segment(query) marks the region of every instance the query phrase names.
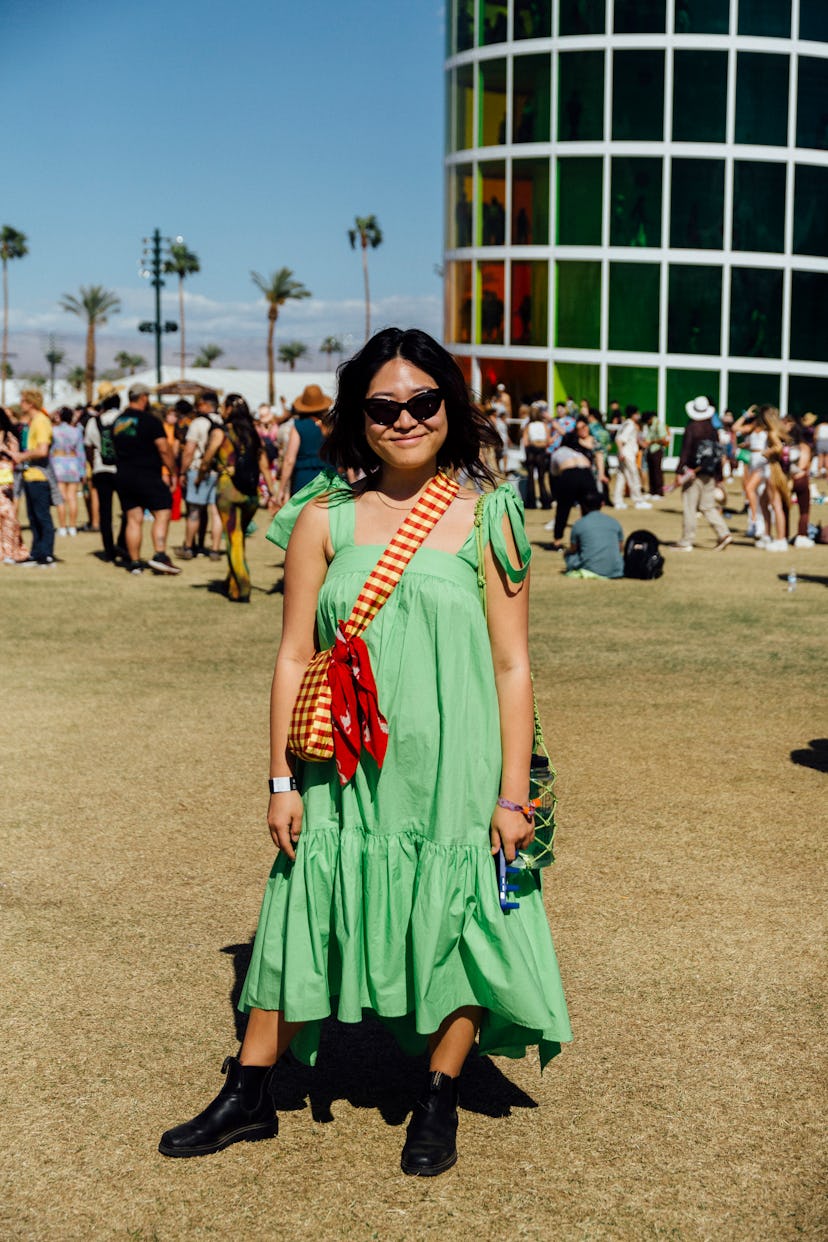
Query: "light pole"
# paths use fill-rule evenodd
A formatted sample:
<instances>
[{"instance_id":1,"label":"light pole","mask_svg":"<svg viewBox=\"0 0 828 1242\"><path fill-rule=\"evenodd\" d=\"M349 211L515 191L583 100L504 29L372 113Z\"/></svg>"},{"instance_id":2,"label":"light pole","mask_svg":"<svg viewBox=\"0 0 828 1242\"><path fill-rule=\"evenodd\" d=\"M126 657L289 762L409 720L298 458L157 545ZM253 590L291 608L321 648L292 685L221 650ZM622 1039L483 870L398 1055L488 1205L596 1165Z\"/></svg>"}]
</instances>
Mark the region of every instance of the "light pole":
<instances>
[{"instance_id":1,"label":"light pole","mask_svg":"<svg viewBox=\"0 0 828 1242\"><path fill-rule=\"evenodd\" d=\"M155 291L155 321L142 321L138 326L138 330L143 333L151 333L155 335L156 354L156 375L158 386L162 381L162 335L178 331L178 324L171 320L161 321L161 289L165 286L162 277L163 264L165 257L164 251L169 251L171 239L161 236L160 231L157 227L151 237L143 239L144 248L142 257L141 276L149 280Z\"/></svg>"}]
</instances>

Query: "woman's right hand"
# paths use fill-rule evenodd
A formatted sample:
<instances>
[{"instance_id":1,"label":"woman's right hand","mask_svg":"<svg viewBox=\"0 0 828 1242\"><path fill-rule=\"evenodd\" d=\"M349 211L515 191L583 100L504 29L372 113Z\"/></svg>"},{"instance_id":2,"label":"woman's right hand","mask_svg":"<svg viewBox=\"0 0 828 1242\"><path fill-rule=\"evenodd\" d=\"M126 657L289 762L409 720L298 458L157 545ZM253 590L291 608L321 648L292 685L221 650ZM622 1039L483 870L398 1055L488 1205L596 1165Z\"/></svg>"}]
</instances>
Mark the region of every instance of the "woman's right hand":
<instances>
[{"instance_id":1,"label":"woman's right hand","mask_svg":"<svg viewBox=\"0 0 828 1242\"><path fill-rule=\"evenodd\" d=\"M291 861L295 861L295 848L301 832L303 816L303 801L298 791L270 794L267 819L271 836L278 849L284 852Z\"/></svg>"}]
</instances>

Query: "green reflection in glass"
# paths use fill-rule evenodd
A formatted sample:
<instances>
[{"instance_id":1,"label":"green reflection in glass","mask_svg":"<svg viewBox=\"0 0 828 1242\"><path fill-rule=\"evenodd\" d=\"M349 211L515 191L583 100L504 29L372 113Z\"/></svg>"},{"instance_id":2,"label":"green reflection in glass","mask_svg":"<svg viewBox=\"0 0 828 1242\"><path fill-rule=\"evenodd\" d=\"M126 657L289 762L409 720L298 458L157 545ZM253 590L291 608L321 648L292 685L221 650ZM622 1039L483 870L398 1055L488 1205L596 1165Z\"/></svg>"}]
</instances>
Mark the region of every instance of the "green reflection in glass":
<instances>
[{"instance_id":1,"label":"green reflection in glass","mask_svg":"<svg viewBox=\"0 0 828 1242\"><path fill-rule=\"evenodd\" d=\"M729 0L675 0L674 18L676 34L703 33L725 34L729 32Z\"/></svg>"},{"instance_id":2,"label":"green reflection in glass","mask_svg":"<svg viewBox=\"0 0 828 1242\"><path fill-rule=\"evenodd\" d=\"M472 206L473 182L471 166L462 165L449 169L449 208L448 231L448 248L472 246Z\"/></svg>"},{"instance_id":3,"label":"green reflection in glass","mask_svg":"<svg viewBox=\"0 0 828 1242\"><path fill-rule=\"evenodd\" d=\"M479 65L479 146L503 145L506 141L506 60L499 59L492 61L482 61Z\"/></svg>"},{"instance_id":4,"label":"green reflection in glass","mask_svg":"<svg viewBox=\"0 0 828 1242\"><path fill-rule=\"evenodd\" d=\"M514 57L513 66L513 143L533 142L548 142L550 135L550 103L551 61L548 55Z\"/></svg>"},{"instance_id":5,"label":"green reflection in glass","mask_svg":"<svg viewBox=\"0 0 828 1242\"><path fill-rule=\"evenodd\" d=\"M663 33L665 29L665 0L615 0L614 7L613 29L615 34L649 33Z\"/></svg>"},{"instance_id":6,"label":"green reflection in glass","mask_svg":"<svg viewBox=\"0 0 828 1242\"><path fill-rule=\"evenodd\" d=\"M578 348L598 348L600 340L601 263L582 261L564 261L556 263L556 344L561 347Z\"/></svg>"},{"instance_id":7,"label":"green reflection in glass","mask_svg":"<svg viewBox=\"0 0 828 1242\"><path fill-rule=\"evenodd\" d=\"M778 408L780 395L780 379L779 375L729 372L728 381L728 406L738 418L752 405L771 405Z\"/></svg>"},{"instance_id":8,"label":"green reflection in glass","mask_svg":"<svg viewBox=\"0 0 828 1242\"><path fill-rule=\"evenodd\" d=\"M608 393L613 400L617 400L623 409L628 405L633 405L642 410L656 409L658 399L658 372L656 368L609 365L608 370Z\"/></svg>"},{"instance_id":9,"label":"green reflection in glass","mask_svg":"<svg viewBox=\"0 0 828 1242\"><path fill-rule=\"evenodd\" d=\"M723 51L707 51L703 50L685 51L677 50L674 54L673 141L724 142L726 134L727 54Z\"/></svg>"},{"instance_id":10,"label":"green reflection in glass","mask_svg":"<svg viewBox=\"0 0 828 1242\"><path fill-rule=\"evenodd\" d=\"M680 354L720 354L721 323L722 273L720 268L692 265L671 265L669 269L668 296L668 352Z\"/></svg>"},{"instance_id":11,"label":"green reflection in glass","mask_svg":"<svg viewBox=\"0 0 828 1242\"><path fill-rule=\"evenodd\" d=\"M474 146L473 122L474 114L473 67L469 64L455 70L454 105L454 122L453 147L455 151L468 149Z\"/></svg>"},{"instance_id":12,"label":"green reflection in glass","mask_svg":"<svg viewBox=\"0 0 828 1242\"><path fill-rule=\"evenodd\" d=\"M784 248L784 224L786 181L786 167L781 163L750 161L736 161L734 166L733 225L732 245L735 250L757 251L783 253Z\"/></svg>"},{"instance_id":13,"label":"green reflection in glass","mask_svg":"<svg viewBox=\"0 0 828 1242\"><path fill-rule=\"evenodd\" d=\"M785 38L789 37L791 32L791 13L789 0L739 0L738 17L738 34L748 36L780 37Z\"/></svg>"},{"instance_id":14,"label":"green reflection in glass","mask_svg":"<svg viewBox=\"0 0 828 1242\"><path fill-rule=\"evenodd\" d=\"M724 189L724 162L715 160L673 159L672 166L670 245L677 248L708 249L720 249L722 245Z\"/></svg>"},{"instance_id":15,"label":"green reflection in glass","mask_svg":"<svg viewBox=\"0 0 828 1242\"><path fill-rule=\"evenodd\" d=\"M779 357L781 353L782 301L783 276L781 271L753 268L733 268L731 276L730 333L730 355L735 356L773 358Z\"/></svg>"},{"instance_id":16,"label":"green reflection in glass","mask_svg":"<svg viewBox=\"0 0 828 1242\"><path fill-rule=\"evenodd\" d=\"M797 129L796 140L797 146L823 150L828 149L828 60L819 58L800 57L798 62Z\"/></svg>"},{"instance_id":17,"label":"green reflection in glass","mask_svg":"<svg viewBox=\"0 0 828 1242\"><path fill-rule=\"evenodd\" d=\"M602 170L603 160L599 157L579 158L559 158L557 165L557 243L564 245L595 245L601 243L602 205Z\"/></svg>"},{"instance_id":18,"label":"green reflection in glass","mask_svg":"<svg viewBox=\"0 0 828 1242\"><path fill-rule=\"evenodd\" d=\"M604 33L606 6L604 0L560 0L559 27L560 36Z\"/></svg>"},{"instance_id":19,"label":"green reflection in glass","mask_svg":"<svg viewBox=\"0 0 828 1242\"><path fill-rule=\"evenodd\" d=\"M623 263L610 263L609 349L654 352L658 351L660 267L655 264Z\"/></svg>"},{"instance_id":20,"label":"green reflection in glass","mask_svg":"<svg viewBox=\"0 0 828 1242\"><path fill-rule=\"evenodd\" d=\"M668 369L666 375L666 422L669 427L684 427L689 420L686 411L686 405L700 395L705 395L718 409L720 379L719 372L710 370Z\"/></svg>"},{"instance_id":21,"label":"green reflection in glass","mask_svg":"<svg viewBox=\"0 0 828 1242\"><path fill-rule=\"evenodd\" d=\"M456 50L459 52L471 49L474 44L474 0L455 0L456 8Z\"/></svg>"},{"instance_id":22,"label":"green reflection in glass","mask_svg":"<svg viewBox=\"0 0 828 1242\"><path fill-rule=\"evenodd\" d=\"M516 245L547 245L549 241L549 161L545 159L516 160L512 164L512 243Z\"/></svg>"},{"instance_id":23,"label":"green reflection in glass","mask_svg":"<svg viewBox=\"0 0 828 1242\"><path fill-rule=\"evenodd\" d=\"M613 52L613 95L612 136L614 140L661 140L663 135L664 77L664 52L656 50L627 50Z\"/></svg>"},{"instance_id":24,"label":"green reflection in glass","mask_svg":"<svg viewBox=\"0 0 828 1242\"><path fill-rule=\"evenodd\" d=\"M800 11L799 34L800 39L827 42L828 38L828 4L823 0L800 0Z\"/></svg>"},{"instance_id":25,"label":"green reflection in glass","mask_svg":"<svg viewBox=\"0 0 828 1242\"><path fill-rule=\"evenodd\" d=\"M828 172L828 167L797 165L795 173L794 229L793 242L794 253L821 256L828 256Z\"/></svg>"},{"instance_id":26,"label":"green reflection in glass","mask_svg":"<svg viewBox=\"0 0 828 1242\"><path fill-rule=\"evenodd\" d=\"M522 39L548 37L551 33L551 0L515 0L514 19L514 39Z\"/></svg>"},{"instance_id":27,"label":"green reflection in glass","mask_svg":"<svg viewBox=\"0 0 828 1242\"><path fill-rule=\"evenodd\" d=\"M506 214L505 208L506 196L506 181L505 164L502 160L491 162L481 162L478 168L478 210L479 216L476 240L478 245L487 246L502 246L505 242Z\"/></svg>"},{"instance_id":28,"label":"green reflection in glass","mask_svg":"<svg viewBox=\"0 0 828 1242\"><path fill-rule=\"evenodd\" d=\"M793 271L792 279L791 343L790 356L798 359L828 363L828 335L825 309L828 304L828 274L821 272L811 272ZM826 412L824 408L818 412L824 416Z\"/></svg>"},{"instance_id":29,"label":"green reflection in glass","mask_svg":"<svg viewBox=\"0 0 828 1242\"><path fill-rule=\"evenodd\" d=\"M583 141L600 140L603 136L604 88L604 53L599 51L561 53L559 58L558 111L558 141Z\"/></svg>"},{"instance_id":30,"label":"green reflection in glass","mask_svg":"<svg viewBox=\"0 0 828 1242\"><path fill-rule=\"evenodd\" d=\"M825 421L825 412L828 408L828 378L813 376L796 376L789 376L788 407L789 412L799 417L808 412L817 412L820 416L820 421Z\"/></svg>"},{"instance_id":31,"label":"green reflection in glass","mask_svg":"<svg viewBox=\"0 0 828 1242\"><path fill-rule=\"evenodd\" d=\"M569 397L577 401L585 398L591 406L598 407L600 387L600 370L597 364L566 362L557 362L552 372L554 377L552 401L565 401Z\"/></svg>"},{"instance_id":32,"label":"green reflection in glass","mask_svg":"<svg viewBox=\"0 0 828 1242\"><path fill-rule=\"evenodd\" d=\"M789 64L787 57L753 52L739 52L737 56L735 139L738 144L787 145L787 133Z\"/></svg>"},{"instance_id":33,"label":"green reflection in glass","mask_svg":"<svg viewBox=\"0 0 828 1242\"><path fill-rule=\"evenodd\" d=\"M548 262L513 262L511 266L512 283L511 294L511 320L510 339L512 345L537 346L546 346L548 342L549 274Z\"/></svg>"},{"instance_id":34,"label":"green reflection in glass","mask_svg":"<svg viewBox=\"0 0 828 1242\"><path fill-rule=\"evenodd\" d=\"M648 247L659 246L661 241L662 183L662 160L658 158L640 157L616 157L612 159L611 178L611 208L610 245Z\"/></svg>"},{"instance_id":35,"label":"green reflection in glass","mask_svg":"<svg viewBox=\"0 0 828 1242\"><path fill-rule=\"evenodd\" d=\"M482 45L488 45L505 42L508 36L508 5L502 0L480 0L479 15L479 40Z\"/></svg>"}]
</instances>

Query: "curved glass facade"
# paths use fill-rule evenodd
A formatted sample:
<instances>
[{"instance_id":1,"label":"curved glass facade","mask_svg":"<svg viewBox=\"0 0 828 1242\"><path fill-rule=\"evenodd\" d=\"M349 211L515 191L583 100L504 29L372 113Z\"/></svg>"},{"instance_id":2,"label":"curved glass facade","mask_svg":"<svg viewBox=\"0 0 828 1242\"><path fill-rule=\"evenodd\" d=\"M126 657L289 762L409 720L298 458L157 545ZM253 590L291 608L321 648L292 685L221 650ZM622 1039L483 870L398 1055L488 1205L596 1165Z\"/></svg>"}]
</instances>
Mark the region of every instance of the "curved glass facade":
<instances>
[{"instance_id":1,"label":"curved glass facade","mask_svg":"<svg viewBox=\"0 0 828 1242\"><path fill-rule=\"evenodd\" d=\"M684 403L703 391L724 407L768 400L794 412L828 410L828 0L448 0L447 34L445 341L464 366L472 386L485 394L502 379L514 396L584 397L604 410L612 399L658 409L672 426L684 423Z\"/></svg>"}]
</instances>

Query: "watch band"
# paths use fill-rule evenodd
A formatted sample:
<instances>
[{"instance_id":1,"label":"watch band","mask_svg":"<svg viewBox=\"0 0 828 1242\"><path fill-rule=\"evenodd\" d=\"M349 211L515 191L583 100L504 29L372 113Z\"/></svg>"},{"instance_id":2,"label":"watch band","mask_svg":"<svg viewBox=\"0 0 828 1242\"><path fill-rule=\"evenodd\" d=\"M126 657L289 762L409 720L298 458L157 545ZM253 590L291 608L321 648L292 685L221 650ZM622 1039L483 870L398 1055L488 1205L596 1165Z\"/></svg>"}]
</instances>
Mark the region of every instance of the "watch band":
<instances>
[{"instance_id":1,"label":"watch band","mask_svg":"<svg viewBox=\"0 0 828 1242\"><path fill-rule=\"evenodd\" d=\"M298 788L295 778L291 777L283 777L269 778L268 783L270 794L292 791L296 791Z\"/></svg>"}]
</instances>

